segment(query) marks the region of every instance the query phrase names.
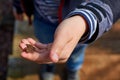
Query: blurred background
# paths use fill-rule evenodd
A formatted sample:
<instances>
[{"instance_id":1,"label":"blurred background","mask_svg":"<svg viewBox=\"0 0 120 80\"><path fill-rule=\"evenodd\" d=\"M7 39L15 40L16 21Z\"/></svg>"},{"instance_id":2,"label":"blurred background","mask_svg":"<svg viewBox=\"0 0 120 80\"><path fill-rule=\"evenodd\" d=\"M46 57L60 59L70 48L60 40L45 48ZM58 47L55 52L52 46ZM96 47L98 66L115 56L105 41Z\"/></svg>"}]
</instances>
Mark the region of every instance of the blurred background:
<instances>
[{"instance_id":1,"label":"blurred background","mask_svg":"<svg viewBox=\"0 0 120 80\"><path fill-rule=\"evenodd\" d=\"M28 24L28 21L25 15L23 21L21 21L15 20L12 11L12 4L11 0L0 0L0 42L0 80L5 80L4 77L8 78L6 79L9 80L39 80L39 76L38 76L40 65L37 64L23 59L23 58L20 57L20 54L19 43L22 38L32 37L35 39L33 30L33 26ZM118 20L113 26L111 30L102 36L101 38L94 42L89 45L86 51L84 64L83 65L81 70L80 71L80 76L81 80L120 80L120 38L120 20ZM62 69L62 66L64 66L64 64L56 64L57 68L56 69L55 80L60 80L60 78L59 74L63 74L61 73Z\"/></svg>"}]
</instances>

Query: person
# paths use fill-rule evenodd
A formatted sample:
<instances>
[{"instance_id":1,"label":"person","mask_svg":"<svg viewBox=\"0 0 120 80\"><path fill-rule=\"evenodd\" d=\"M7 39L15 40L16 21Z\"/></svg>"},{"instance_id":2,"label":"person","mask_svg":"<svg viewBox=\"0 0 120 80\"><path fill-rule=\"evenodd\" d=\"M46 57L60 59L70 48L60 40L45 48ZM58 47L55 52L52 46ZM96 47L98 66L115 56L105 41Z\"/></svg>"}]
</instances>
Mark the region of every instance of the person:
<instances>
[{"instance_id":1,"label":"person","mask_svg":"<svg viewBox=\"0 0 120 80\"><path fill-rule=\"evenodd\" d=\"M0 42L1 46L0 47L0 80L5 80L7 79L8 69L8 65L9 55L12 54L12 50L13 38L14 24L14 17L12 13L12 2L10 0L6 1L4 0L0 0L0 37L1 35Z\"/></svg>"},{"instance_id":2,"label":"person","mask_svg":"<svg viewBox=\"0 0 120 80\"><path fill-rule=\"evenodd\" d=\"M78 72L82 65L84 60L84 53L86 46L96 40L111 28L112 24L119 19L120 15L119 7L120 1L118 0L114 1L110 0L76 0L78 1L70 0L59 0L55 1L43 0L34 0L34 2L30 2L34 4L34 18L33 25L34 23L35 34L39 41L40 42L38 42L31 38L23 39L22 39L20 43L20 47L22 50L21 56L26 59L33 61L40 64L45 64L53 67L54 62L55 63L66 63L65 72L66 73L63 78L62 80L79 80L78 77ZM35 48L33 52L28 52L25 50L27 46L27 44L31 44ZM43 80L53 80L53 78L49 75L51 77L46 77L43 72L42 74ZM45 72L51 73L54 71L50 71L52 70L46 68Z\"/></svg>"}]
</instances>

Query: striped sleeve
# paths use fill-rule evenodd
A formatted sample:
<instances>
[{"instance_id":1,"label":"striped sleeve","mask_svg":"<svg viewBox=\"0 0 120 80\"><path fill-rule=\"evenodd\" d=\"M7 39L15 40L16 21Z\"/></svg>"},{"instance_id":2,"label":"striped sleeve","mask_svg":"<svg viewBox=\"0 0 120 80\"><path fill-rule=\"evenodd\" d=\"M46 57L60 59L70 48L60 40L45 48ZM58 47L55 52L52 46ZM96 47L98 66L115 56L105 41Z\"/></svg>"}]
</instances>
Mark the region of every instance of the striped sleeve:
<instances>
[{"instance_id":1,"label":"striped sleeve","mask_svg":"<svg viewBox=\"0 0 120 80\"><path fill-rule=\"evenodd\" d=\"M76 9L69 14L68 15L67 17L72 17L70 16L78 15L83 16L87 23L89 27L89 33L81 38L80 42L85 42L89 40L90 38L91 40L91 38L94 34L96 30L97 26L97 20L95 19L97 19L94 14L90 11L85 9Z\"/></svg>"},{"instance_id":2,"label":"striped sleeve","mask_svg":"<svg viewBox=\"0 0 120 80\"><path fill-rule=\"evenodd\" d=\"M113 14L111 7L107 4L103 2L100 0L90 0L87 2L83 2L82 4L78 5L76 9L75 9L71 12L69 13L67 17L72 17L70 16L78 15L83 16L87 23L89 28L89 31L87 35L82 37L80 41L80 42L89 43L90 43L96 40L100 37L106 32L110 29L111 29L113 22L113 17L114 19Z\"/></svg>"}]
</instances>

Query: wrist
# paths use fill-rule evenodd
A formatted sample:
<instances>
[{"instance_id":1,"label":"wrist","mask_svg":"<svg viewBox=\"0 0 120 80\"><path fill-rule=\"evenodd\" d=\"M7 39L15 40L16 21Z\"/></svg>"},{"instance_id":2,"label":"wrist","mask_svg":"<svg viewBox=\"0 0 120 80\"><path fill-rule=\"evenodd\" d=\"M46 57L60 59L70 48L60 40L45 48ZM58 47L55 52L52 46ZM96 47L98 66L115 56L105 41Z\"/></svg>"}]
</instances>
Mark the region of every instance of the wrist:
<instances>
[{"instance_id":1,"label":"wrist","mask_svg":"<svg viewBox=\"0 0 120 80\"><path fill-rule=\"evenodd\" d=\"M85 40L83 39L87 37L88 37L89 31L89 26L88 28L89 24L88 26L86 19L82 16L78 15L74 16L79 18L81 23L82 23L82 26L80 27L83 27L83 32L84 30L82 37L81 35L81 39Z\"/></svg>"},{"instance_id":2,"label":"wrist","mask_svg":"<svg viewBox=\"0 0 120 80\"><path fill-rule=\"evenodd\" d=\"M80 30L81 28L81 31L82 35L80 36L85 36L83 35L88 34L88 29L89 31L88 27L89 28L87 23L85 19L83 19L85 18L79 15L76 15L71 17L75 23L77 27L78 25Z\"/></svg>"}]
</instances>

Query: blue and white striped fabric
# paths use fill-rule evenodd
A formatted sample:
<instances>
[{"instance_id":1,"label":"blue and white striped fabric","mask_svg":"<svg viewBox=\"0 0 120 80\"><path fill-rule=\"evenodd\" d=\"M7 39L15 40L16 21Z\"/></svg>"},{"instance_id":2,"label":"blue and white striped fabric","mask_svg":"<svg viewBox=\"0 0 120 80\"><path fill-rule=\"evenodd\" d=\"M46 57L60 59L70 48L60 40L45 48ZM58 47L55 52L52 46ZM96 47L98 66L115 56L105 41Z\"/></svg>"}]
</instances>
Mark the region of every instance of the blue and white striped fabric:
<instances>
[{"instance_id":1,"label":"blue and white striped fabric","mask_svg":"<svg viewBox=\"0 0 120 80\"><path fill-rule=\"evenodd\" d=\"M69 17L74 15L76 15L78 14L84 17L86 19L87 22L89 27L89 30L90 31L89 34L87 34L85 37L88 36L87 40L83 40L86 41L89 39L94 35L95 32L97 27L97 19L95 16L92 12L86 9L76 9L72 12L70 14L69 13L67 17ZM84 38L84 37L83 38Z\"/></svg>"}]
</instances>

